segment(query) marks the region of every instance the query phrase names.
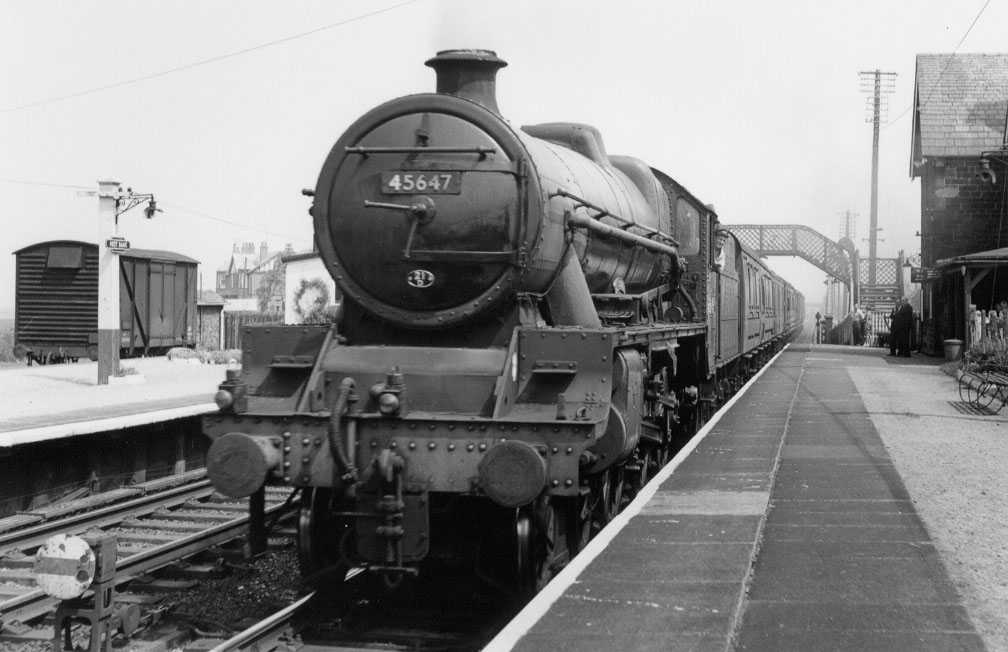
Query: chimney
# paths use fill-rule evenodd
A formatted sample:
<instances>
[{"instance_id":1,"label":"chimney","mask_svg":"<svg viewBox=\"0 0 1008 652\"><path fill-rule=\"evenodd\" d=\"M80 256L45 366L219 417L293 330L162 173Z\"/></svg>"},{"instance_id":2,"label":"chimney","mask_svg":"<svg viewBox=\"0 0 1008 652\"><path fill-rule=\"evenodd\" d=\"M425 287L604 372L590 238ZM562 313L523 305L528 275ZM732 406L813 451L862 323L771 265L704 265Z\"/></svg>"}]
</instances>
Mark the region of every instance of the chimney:
<instances>
[{"instance_id":1,"label":"chimney","mask_svg":"<svg viewBox=\"0 0 1008 652\"><path fill-rule=\"evenodd\" d=\"M472 49L441 50L435 56L424 63L435 70L437 78L436 93L450 94L473 101L498 114L500 113L496 102L495 79L497 70L507 65L505 61L497 57L496 53L490 50Z\"/></svg>"}]
</instances>

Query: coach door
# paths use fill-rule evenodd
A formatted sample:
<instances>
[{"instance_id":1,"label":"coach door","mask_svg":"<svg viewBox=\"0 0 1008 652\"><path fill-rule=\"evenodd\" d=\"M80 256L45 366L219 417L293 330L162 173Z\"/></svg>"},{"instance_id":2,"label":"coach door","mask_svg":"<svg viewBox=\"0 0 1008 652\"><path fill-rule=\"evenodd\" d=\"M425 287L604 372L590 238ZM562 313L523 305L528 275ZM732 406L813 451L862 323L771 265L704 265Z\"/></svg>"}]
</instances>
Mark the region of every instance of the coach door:
<instances>
[{"instance_id":1,"label":"coach door","mask_svg":"<svg viewBox=\"0 0 1008 652\"><path fill-rule=\"evenodd\" d=\"M718 275L719 281L718 291L720 308L719 313L720 324L718 333L719 351L719 363L724 364L738 356L740 352L741 334L739 309L740 303L740 291L738 273L738 261L733 238L727 238L724 244L723 261L723 267Z\"/></svg>"},{"instance_id":2,"label":"coach door","mask_svg":"<svg viewBox=\"0 0 1008 652\"><path fill-rule=\"evenodd\" d=\"M149 347L156 347L169 346L172 342L172 330L175 308L175 270L174 265L156 261L150 261L150 286L149 319L150 332Z\"/></svg>"},{"instance_id":3,"label":"coach door","mask_svg":"<svg viewBox=\"0 0 1008 652\"><path fill-rule=\"evenodd\" d=\"M149 308L149 285L148 261L119 256L121 276L120 293L121 347L127 349L131 355L146 348L149 337L148 327L146 322Z\"/></svg>"}]
</instances>

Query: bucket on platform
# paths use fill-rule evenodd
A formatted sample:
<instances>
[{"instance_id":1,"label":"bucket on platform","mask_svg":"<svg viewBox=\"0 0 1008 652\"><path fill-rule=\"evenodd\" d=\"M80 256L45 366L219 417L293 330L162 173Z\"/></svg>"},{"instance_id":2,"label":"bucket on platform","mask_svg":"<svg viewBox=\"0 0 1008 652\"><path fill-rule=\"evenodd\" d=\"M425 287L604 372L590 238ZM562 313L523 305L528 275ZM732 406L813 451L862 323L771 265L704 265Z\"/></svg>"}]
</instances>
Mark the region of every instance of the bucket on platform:
<instances>
[{"instance_id":1,"label":"bucket on platform","mask_svg":"<svg viewBox=\"0 0 1008 652\"><path fill-rule=\"evenodd\" d=\"M944 342L944 354L946 361L954 361L959 359L962 355L963 341L958 339L946 339Z\"/></svg>"}]
</instances>

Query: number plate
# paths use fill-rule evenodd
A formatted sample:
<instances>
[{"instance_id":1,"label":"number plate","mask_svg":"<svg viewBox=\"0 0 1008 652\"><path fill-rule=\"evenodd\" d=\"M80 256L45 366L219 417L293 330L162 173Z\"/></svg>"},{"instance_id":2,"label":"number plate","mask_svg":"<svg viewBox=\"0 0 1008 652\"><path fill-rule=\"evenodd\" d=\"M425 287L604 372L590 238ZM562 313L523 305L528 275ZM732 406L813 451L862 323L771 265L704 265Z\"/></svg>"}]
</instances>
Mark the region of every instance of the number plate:
<instances>
[{"instance_id":1,"label":"number plate","mask_svg":"<svg viewBox=\"0 0 1008 652\"><path fill-rule=\"evenodd\" d=\"M460 194L462 173L458 171L390 171L382 173L382 180L381 193L386 194Z\"/></svg>"}]
</instances>

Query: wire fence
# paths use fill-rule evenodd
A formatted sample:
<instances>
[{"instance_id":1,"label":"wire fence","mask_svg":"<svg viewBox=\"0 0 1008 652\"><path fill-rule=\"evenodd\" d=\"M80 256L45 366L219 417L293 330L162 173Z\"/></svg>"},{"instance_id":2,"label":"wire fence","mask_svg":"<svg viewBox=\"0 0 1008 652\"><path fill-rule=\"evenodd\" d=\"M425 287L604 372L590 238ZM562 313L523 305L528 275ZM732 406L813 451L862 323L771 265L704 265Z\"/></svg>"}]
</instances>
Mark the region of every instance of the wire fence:
<instances>
[{"instance_id":1,"label":"wire fence","mask_svg":"<svg viewBox=\"0 0 1008 652\"><path fill-rule=\"evenodd\" d=\"M278 325L283 323L283 316L279 313L262 313L254 311L223 312L224 326L224 349L241 349L244 326L259 325Z\"/></svg>"}]
</instances>

